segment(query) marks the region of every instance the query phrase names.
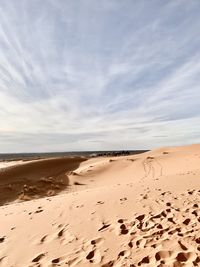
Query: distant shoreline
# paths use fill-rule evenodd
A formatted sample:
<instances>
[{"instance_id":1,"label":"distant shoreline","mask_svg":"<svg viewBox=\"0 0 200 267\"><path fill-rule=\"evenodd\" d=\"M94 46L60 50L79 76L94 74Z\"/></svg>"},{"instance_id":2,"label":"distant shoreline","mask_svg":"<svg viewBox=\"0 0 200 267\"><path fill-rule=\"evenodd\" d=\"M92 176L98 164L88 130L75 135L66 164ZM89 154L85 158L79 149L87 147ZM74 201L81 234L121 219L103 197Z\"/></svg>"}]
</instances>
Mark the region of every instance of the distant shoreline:
<instances>
[{"instance_id":1,"label":"distant shoreline","mask_svg":"<svg viewBox=\"0 0 200 267\"><path fill-rule=\"evenodd\" d=\"M0 154L0 162L4 162L17 161L21 160L24 161L35 160L49 158L75 156L82 156L90 158L90 157L109 156L116 156L131 155L144 153L150 150L115 150L113 151L90 151L70 152L53 152L45 153L47 152L41 153L4 153Z\"/></svg>"}]
</instances>

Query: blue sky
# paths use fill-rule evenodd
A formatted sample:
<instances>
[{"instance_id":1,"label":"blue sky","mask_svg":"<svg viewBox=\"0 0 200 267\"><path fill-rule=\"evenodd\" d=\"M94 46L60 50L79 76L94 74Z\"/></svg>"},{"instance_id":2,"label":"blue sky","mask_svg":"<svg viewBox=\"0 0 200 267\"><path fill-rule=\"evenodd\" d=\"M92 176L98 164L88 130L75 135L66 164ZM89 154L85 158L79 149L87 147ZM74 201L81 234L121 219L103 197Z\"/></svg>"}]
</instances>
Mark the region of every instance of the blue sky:
<instances>
[{"instance_id":1,"label":"blue sky","mask_svg":"<svg viewBox=\"0 0 200 267\"><path fill-rule=\"evenodd\" d=\"M0 0L0 152L24 152L90 150L123 149L144 149L162 146L187 144L200 142L200 2L196 0L173 0L169 1L153 0L78 0L74 1L60 0Z\"/></svg>"}]
</instances>

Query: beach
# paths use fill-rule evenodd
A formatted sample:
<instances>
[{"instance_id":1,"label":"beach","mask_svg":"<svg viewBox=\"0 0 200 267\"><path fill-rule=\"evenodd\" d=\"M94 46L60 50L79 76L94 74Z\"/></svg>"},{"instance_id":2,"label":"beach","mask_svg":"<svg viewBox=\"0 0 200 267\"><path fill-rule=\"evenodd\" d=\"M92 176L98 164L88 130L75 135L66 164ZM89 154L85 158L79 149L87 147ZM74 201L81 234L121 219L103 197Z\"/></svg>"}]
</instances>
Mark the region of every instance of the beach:
<instances>
[{"instance_id":1,"label":"beach","mask_svg":"<svg viewBox=\"0 0 200 267\"><path fill-rule=\"evenodd\" d=\"M5 167L0 170L0 267L42 267L53 266L106 267L163 266L200 266L200 174L200 144L186 146L172 147L166 147L135 155L112 157L96 157L88 159L84 157L70 157L36 160Z\"/></svg>"}]
</instances>

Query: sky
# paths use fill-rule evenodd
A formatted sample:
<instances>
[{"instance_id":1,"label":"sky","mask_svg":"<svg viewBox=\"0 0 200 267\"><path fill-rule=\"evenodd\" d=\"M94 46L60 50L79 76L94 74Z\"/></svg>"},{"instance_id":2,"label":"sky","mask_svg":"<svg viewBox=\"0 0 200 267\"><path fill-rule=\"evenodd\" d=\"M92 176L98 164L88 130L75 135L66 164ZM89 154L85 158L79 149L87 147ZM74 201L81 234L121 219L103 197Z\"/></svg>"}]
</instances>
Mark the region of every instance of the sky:
<instances>
[{"instance_id":1,"label":"sky","mask_svg":"<svg viewBox=\"0 0 200 267\"><path fill-rule=\"evenodd\" d=\"M151 149L159 147L200 143L200 4L199 0L174 0L168 1L152 0L54 0L0 0L0 153L66 151L140 149Z\"/></svg>"}]
</instances>

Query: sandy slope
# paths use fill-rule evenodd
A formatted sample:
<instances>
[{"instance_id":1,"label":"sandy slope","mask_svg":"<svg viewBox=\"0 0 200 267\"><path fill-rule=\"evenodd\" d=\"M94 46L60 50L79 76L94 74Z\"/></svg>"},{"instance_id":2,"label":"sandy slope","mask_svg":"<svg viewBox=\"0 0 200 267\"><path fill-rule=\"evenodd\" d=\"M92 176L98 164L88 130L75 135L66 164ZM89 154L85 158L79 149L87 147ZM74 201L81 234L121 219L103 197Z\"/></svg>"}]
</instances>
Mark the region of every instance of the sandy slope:
<instances>
[{"instance_id":1,"label":"sandy slope","mask_svg":"<svg viewBox=\"0 0 200 267\"><path fill-rule=\"evenodd\" d=\"M22 160L17 160L15 161L11 161L5 162L7 161L3 162L5 161L0 161L0 169L6 168L7 167L11 167L11 166L23 164L25 162Z\"/></svg>"},{"instance_id":2,"label":"sandy slope","mask_svg":"<svg viewBox=\"0 0 200 267\"><path fill-rule=\"evenodd\" d=\"M98 158L82 162L80 166L68 176L71 193L67 192L60 195L0 207L0 266L12 267L47 266L78 266L82 267L89 266L107 267L112 266L116 267L151 266L200 266L200 188L200 144L186 147L164 148L139 155L116 158Z\"/></svg>"},{"instance_id":3,"label":"sandy slope","mask_svg":"<svg viewBox=\"0 0 200 267\"><path fill-rule=\"evenodd\" d=\"M19 199L24 200L29 200L33 198L38 198L42 196L53 195L65 188L69 181L67 174L71 171L77 168L81 162L85 160L84 158L76 157L71 157L67 158L63 157L64 158L57 158L37 160L27 162L22 164L18 162L15 166L11 166L7 168L0 169L0 205L7 203L11 201Z\"/></svg>"}]
</instances>

